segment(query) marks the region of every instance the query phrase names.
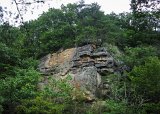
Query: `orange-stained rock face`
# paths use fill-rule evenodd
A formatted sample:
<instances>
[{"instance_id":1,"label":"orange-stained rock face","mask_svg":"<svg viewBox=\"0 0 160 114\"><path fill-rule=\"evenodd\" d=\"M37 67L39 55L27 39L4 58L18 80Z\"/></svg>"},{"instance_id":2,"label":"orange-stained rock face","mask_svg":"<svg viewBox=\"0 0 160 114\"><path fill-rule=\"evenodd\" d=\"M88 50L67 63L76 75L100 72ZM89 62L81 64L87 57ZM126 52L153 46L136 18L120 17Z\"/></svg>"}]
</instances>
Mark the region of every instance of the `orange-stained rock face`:
<instances>
[{"instance_id":1,"label":"orange-stained rock face","mask_svg":"<svg viewBox=\"0 0 160 114\"><path fill-rule=\"evenodd\" d=\"M56 65L65 63L67 61L71 61L71 60L73 57L75 50L75 48L69 48L71 49L67 49L59 53L54 53L52 54L48 63L49 66L55 66Z\"/></svg>"}]
</instances>

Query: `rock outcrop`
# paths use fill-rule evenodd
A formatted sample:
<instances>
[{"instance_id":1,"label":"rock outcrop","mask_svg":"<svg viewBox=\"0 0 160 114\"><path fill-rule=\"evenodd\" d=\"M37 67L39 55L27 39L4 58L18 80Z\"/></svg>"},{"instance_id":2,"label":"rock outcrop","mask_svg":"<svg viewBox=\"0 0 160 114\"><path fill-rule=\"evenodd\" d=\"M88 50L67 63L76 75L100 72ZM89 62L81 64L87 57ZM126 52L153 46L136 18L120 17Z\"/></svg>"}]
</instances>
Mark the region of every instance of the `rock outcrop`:
<instances>
[{"instance_id":1,"label":"rock outcrop","mask_svg":"<svg viewBox=\"0 0 160 114\"><path fill-rule=\"evenodd\" d=\"M103 75L107 75L109 73L114 73L117 68L116 62L114 61L113 57L109 54L105 48L101 47L98 48L94 45L89 44L84 46L75 48L67 49L63 51L51 54L49 54L41 59L40 61L41 61L39 65L39 69L43 74L47 76L49 75L53 75L56 79L65 78L69 73L72 77L72 82L80 83L79 84L81 89L88 91L93 95L95 95L97 90L103 82L101 78Z\"/></svg>"}]
</instances>

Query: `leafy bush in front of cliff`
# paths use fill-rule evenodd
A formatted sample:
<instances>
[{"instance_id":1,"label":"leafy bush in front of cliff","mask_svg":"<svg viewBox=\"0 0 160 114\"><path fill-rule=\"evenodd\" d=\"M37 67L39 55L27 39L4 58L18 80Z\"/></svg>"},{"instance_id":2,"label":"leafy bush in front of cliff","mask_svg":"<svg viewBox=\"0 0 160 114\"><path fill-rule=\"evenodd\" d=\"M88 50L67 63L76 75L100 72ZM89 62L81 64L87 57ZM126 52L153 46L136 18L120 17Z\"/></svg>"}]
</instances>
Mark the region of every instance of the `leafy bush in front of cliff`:
<instances>
[{"instance_id":1,"label":"leafy bush in front of cliff","mask_svg":"<svg viewBox=\"0 0 160 114\"><path fill-rule=\"evenodd\" d=\"M16 112L19 114L62 114L62 112L64 109L64 104L61 104L55 103L46 98L42 97L37 97L33 99L27 99L20 101L22 102L21 105L20 105L16 108Z\"/></svg>"},{"instance_id":2,"label":"leafy bush in front of cliff","mask_svg":"<svg viewBox=\"0 0 160 114\"><path fill-rule=\"evenodd\" d=\"M66 79L62 79L61 81L61 79L57 80L53 78L51 78L48 83L44 89L41 94L46 97L51 99L56 102L66 102L70 101L71 97L72 87Z\"/></svg>"},{"instance_id":3,"label":"leafy bush in front of cliff","mask_svg":"<svg viewBox=\"0 0 160 114\"><path fill-rule=\"evenodd\" d=\"M70 78L69 77L65 80L56 80L50 77L49 79L48 77L48 84L44 85L43 89L41 91L37 91L37 95L35 97L31 98L29 98L21 100L21 104L16 108L16 112L20 114L26 113L27 114L33 113L38 114L42 113L45 114L62 114L66 109L67 111L68 106L72 100L72 94L71 96L72 86L66 81Z\"/></svg>"}]
</instances>

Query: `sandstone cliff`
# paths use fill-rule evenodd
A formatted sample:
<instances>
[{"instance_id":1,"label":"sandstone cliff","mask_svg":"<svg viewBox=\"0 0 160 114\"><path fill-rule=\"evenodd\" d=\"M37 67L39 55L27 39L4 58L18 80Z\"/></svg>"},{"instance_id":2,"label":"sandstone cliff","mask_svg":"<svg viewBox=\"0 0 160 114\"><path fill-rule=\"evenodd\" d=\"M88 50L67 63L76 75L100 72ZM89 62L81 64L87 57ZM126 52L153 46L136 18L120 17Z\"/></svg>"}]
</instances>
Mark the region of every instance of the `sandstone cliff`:
<instances>
[{"instance_id":1,"label":"sandstone cliff","mask_svg":"<svg viewBox=\"0 0 160 114\"><path fill-rule=\"evenodd\" d=\"M103 85L104 89L108 89L108 86L106 82L103 82L102 78L100 77L105 76L107 76L107 74L114 73L117 68L116 62L114 61L113 57L109 54L105 48L101 47L97 47L94 45L90 45L87 45L80 47L68 49L56 53L50 54L47 55L40 60L39 69L45 77L46 76L51 75L57 79L61 79L65 78L68 74L72 77L72 81L73 83L77 83L79 84L81 89L89 92L93 95L96 95L96 91L102 87L101 85ZM47 82L47 77L45 81L44 79L44 82Z\"/></svg>"}]
</instances>

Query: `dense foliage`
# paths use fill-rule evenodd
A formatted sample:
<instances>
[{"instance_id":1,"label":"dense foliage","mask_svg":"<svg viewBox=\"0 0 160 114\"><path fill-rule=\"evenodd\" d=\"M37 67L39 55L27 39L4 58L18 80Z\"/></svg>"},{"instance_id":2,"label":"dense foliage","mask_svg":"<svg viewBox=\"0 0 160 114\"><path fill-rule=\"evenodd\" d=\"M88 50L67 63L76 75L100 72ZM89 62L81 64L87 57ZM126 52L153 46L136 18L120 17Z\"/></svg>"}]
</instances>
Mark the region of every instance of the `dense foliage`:
<instances>
[{"instance_id":1,"label":"dense foliage","mask_svg":"<svg viewBox=\"0 0 160 114\"><path fill-rule=\"evenodd\" d=\"M100 6L96 3L86 4L83 1L76 4L69 4L66 6L62 5L60 9L51 8L48 12L44 12L38 19L32 21L26 22L22 25L18 27L12 27L8 22L1 23L0 28L0 113L9 114L17 113L20 114L60 114L62 113L69 114L73 113L78 114L82 113L95 114L107 113L112 114L156 114L160 113L160 54L159 50L160 48L160 37L159 10L155 6L160 4L151 0L132 0L131 3L133 13L128 13L114 14L116 13L106 14L100 10ZM58 81L50 78L51 82L47 85L45 85L40 89L39 85L43 77L41 75L37 70L38 61L36 60L49 53L55 52L61 49L89 44L90 43L95 44L99 46L104 45L108 50L116 59L119 63L126 65L130 68L130 71L107 76L107 79L110 85L110 93L107 98L99 98L98 102L91 106L84 103L84 99L83 92L76 89L69 84L67 80L70 80L70 76L65 80L60 80ZM146 6L148 9L150 5L150 10L146 9Z\"/></svg>"}]
</instances>

